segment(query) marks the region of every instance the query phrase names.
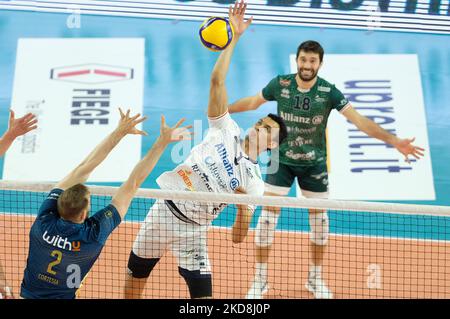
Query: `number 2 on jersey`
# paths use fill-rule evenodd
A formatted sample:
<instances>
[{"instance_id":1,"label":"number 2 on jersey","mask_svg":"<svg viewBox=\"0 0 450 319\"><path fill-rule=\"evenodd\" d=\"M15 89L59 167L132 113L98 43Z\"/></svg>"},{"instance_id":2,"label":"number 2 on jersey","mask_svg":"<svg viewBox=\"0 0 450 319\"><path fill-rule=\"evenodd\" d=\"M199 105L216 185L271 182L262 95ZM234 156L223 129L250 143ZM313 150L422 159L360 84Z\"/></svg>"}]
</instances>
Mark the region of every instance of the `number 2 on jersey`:
<instances>
[{"instance_id":1,"label":"number 2 on jersey","mask_svg":"<svg viewBox=\"0 0 450 319\"><path fill-rule=\"evenodd\" d=\"M55 272L52 268L57 265L61 263L62 259L62 252L58 251L59 250L54 250L53 252L52 250L51 256L56 258L57 259L49 263L47 270L47 272L53 275L56 275L56 270Z\"/></svg>"}]
</instances>

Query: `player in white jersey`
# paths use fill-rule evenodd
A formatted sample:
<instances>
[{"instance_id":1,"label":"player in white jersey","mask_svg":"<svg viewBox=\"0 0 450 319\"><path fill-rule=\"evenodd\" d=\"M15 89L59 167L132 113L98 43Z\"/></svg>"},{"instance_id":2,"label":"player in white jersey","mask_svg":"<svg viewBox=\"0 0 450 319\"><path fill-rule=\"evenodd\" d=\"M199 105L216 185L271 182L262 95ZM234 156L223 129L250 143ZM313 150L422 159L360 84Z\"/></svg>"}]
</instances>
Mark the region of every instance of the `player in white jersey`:
<instances>
[{"instance_id":1,"label":"player in white jersey","mask_svg":"<svg viewBox=\"0 0 450 319\"><path fill-rule=\"evenodd\" d=\"M257 161L258 155L266 150L277 147L288 134L282 118L272 114L258 121L244 140L240 140L240 128L228 113L225 81L234 48L239 38L251 23L252 19L244 21L246 4L242 1L230 9L229 16L235 32L234 40L220 55L216 63L211 76L208 115L210 129L203 141L192 149L187 159L173 170L162 174L156 181L162 189L173 190L204 191L218 193L244 193L259 196L264 194L264 184ZM170 249L178 260L179 272L188 285L191 298L212 298L211 270L208 258L206 241L208 227L226 205L224 204L183 201L158 200L151 208L138 234L129 257L128 270L124 292L126 298L140 298L146 282L152 270L166 251ZM232 238L235 243L242 242L246 236L254 209L246 205L237 205L238 211L235 223L232 230Z\"/></svg>"}]
</instances>

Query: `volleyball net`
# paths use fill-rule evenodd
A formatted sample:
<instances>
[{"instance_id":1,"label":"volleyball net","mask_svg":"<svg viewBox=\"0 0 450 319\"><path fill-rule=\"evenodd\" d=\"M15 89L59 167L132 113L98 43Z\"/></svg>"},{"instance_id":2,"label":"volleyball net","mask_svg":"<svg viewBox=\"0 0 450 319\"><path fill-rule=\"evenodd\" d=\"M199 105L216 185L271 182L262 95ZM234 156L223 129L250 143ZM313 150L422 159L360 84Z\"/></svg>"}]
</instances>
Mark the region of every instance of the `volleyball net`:
<instances>
[{"instance_id":1,"label":"volleyball net","mask_svg":"<svg viewBox=\"0 0 450 319\"><path fill-rule=\"evenodd\" d=\"M207 245L212 274L213 298L244 298L253 280L255 272L255 227L263 206L281 207L281 212L277 225L268 265L269 290L265 298L314 298L305 288L310 262L310 249L308 209L325 209L329 213L330 233L321 275L336 298L450 298L450 207L289 198L281 197L258 197L239 195L140 189L132 202L125 219L109 238L99 258L79 289L78 298L122 298L127 270L128 258L137 234L151 207L158 200L188 201L206 205L213 202L227 204L208 230ZM29 231L41 204L54 184L38 184L1 181L0 189L0 257L6 277L15 295L18 296L28 253ZM164 298L189 298L189 291L178 271L178 259L168 250L152 272L147 282L143 297L155 299ZM256 208L248 234L244 242L237 244L232 242L231 227L235 221L237 204L252 204ZM108 205L117 188L109 187L89 186L92 195L90 212L94 213ZM151 214L173 214L166 205L156 205ZM164 236L164 232L159 232L159 236Z\"/></svg>"}]
</instances>

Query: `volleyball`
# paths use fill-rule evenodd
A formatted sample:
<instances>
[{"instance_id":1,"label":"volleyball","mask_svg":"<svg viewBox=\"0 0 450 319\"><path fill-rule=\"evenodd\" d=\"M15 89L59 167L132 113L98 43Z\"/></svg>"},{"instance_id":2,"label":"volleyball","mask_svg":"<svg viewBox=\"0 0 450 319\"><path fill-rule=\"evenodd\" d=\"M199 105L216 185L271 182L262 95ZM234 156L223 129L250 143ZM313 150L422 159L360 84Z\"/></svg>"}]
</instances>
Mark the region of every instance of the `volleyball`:
<instances>
[{"instance_id":1,"label":"volleyball","mask_svg":"<svg viewBox=\"0 0 450 319\"><path fill-rule=\"evenodd\" d=\"M231 24L227 19L219 17L210 17L203 22L200 28L199 33L200 39L203 45L207 48L212 51L220 51L225 49L231 42L234 36L234 32Z\"/></svg>"}]
</instances>

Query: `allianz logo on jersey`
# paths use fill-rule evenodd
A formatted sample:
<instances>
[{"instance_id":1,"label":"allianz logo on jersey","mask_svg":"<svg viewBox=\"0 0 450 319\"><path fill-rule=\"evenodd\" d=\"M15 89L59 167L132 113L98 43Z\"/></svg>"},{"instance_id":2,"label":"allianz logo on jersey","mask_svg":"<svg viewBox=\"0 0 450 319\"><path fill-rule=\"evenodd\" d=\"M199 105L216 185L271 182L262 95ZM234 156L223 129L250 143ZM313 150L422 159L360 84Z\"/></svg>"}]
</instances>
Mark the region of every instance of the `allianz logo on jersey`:
<instances>
[{"instance_id":1,"label":"allianz logo on jersey","mask_svg":"<svg viewBox=\"0 0 450 319\"><path fill-rule=\"evenodd\" d=\"M322 115L317 115L312 118L310 117L306 117L298 116L288 112L280 112L281 117L286 121L294 122L304 124L308 124L319 125L323 122L324 118Z\"/></svg>"},{"instance_id":2,"label":"allianz logo on jersey","mask_svg":"<svg viewBox=\"0 0 450 319\"><path fill-rule=\"evenodd\" d=\"M78 252L80 249L81 243L78 241L70 242L66 239L68 238L63 238L58 235L54 235L52 236L48 235L47 231L45 231L42 238L46 242L51 245L65 250Z\"/></svg>"},{"instance_id":3,"label":"allianz logo on jersey","mask_svg":"<svg viewBox=\"0 0 450 319\"><path fill-rule=\"evenodd\" d=\"M228 176L232 177L234 174L233 166L232 165L228 159L228 156L227 151L223 143L221 143L215 145L217 151L219 155L222 160L224 166L227 172Z\"/></svg>"}]
</instances>

